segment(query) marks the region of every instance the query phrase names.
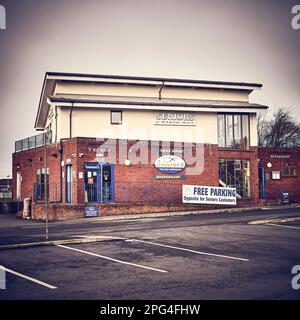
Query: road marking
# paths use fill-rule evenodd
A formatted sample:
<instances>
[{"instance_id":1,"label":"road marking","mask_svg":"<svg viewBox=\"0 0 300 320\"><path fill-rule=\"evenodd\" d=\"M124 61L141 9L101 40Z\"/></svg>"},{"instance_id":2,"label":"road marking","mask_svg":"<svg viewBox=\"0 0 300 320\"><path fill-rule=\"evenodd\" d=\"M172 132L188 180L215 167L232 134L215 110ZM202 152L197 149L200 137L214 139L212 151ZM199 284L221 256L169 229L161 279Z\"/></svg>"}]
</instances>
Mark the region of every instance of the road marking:
<instances>
[{"instance_id":1,"label":"road marking","mask_svg":"<svg viewBox=\"0 0 300 320\"><path fill-rule=\"evenodd\" d=\"M3 267L4 270L9 273L13 274L17 276L25 279L38 284L42 286L46 287L50 289L57 289L57 287L56 287L44 282L33 278L20 273L13 270L9 269L5 267Z\"/></svg>"},{"instance_id":2,"label":"road marking","mask_svg":"<svg viewBox=\"0 0 300 320\"><path fill-rule=\"evenodd\" d=\"M168 245L157 243L142 240L134 239L125 240L128 242L138 242L145 243L158 246L184 251L193 253L201 255L213 256L217 257L230 259L244 261L249 261L249 259L240 258L231 256L217 254L205 252L197 251L189 249L179 247L175 246Z\"/></svg>"},{"instance_id":3,"label":"road marking","mask_svg":"<svg viewBox=\"0 0 300 320\"><path fill-rule=\"evenodd\" d=\"M98 257L104 259L122 264L128 265L132 266L149 270L163 273L167 273L168 271L160 269L150 267L132 263L116 259L110 257L97 254L83 250L78 249L62 245L56 245L59 247L75 251L87 254L93 256Z\"/></svg>"},{"instance_id":4,"label":"road marking","mask_svg":"<svg viewBox=\"0 0 300 320\"><path fill-rule=\"evenodd\" d=\"M300 229L300 227L290 226L284 225L272 224L268 223L267 225L269 226L282 227L294 229Z\"/></svg>"}]
</instances>

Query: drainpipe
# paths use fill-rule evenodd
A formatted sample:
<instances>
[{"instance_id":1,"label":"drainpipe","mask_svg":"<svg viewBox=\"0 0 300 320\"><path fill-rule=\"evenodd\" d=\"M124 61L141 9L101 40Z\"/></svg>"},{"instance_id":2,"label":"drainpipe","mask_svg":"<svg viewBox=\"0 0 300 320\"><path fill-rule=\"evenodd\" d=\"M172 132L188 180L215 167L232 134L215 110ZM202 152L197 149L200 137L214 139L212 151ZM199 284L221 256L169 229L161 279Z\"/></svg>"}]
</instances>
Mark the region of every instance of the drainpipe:
<instances>
[{"instance_id":1,"label":"drainpipe","mask_svg":"<svg viewBox=\"0 0 300 320\"><path fill-rule=\"evenodd\" d=\"M164 87L164 81L162 81L162 84L159 91L159 100L161 100L161 94L162 90Z\"/></svg>"},{"instance_id":2,"label":"drainpipe","mask_svg":"<svg viewBox=\"0 0 300 320\"><path fill-rule=\"evenodd\" d=\"M62 139L60 139L60 151L59 149L60 157L60 164L59 162L60 170L60 203L62 203L62 184L63 186L62 179L62 175L63 169L61 163L62 163L63 153L63 146Z\"/></svg>"},{"instance_id":3,"label":"drainpipe","mask_svg":"<svg viewBox=\"0 0 300 320\"><path fill-rule=\"evenodd\" d=\"M72 116L74 104L72 103L71 109L69 117L69 125L70 131L69 138L72 138Z\"/></svg>"},{"instance_id":4,"label":"drainpipe","mask_svg":"<svg viewBox=\"0 0 300 320\"><path fill-rule=\"evenodd\" d=\"M55 143L57 143L57 116L58 118L57 110L57 106L55 106Z\"/></svg>"}]
</instances>

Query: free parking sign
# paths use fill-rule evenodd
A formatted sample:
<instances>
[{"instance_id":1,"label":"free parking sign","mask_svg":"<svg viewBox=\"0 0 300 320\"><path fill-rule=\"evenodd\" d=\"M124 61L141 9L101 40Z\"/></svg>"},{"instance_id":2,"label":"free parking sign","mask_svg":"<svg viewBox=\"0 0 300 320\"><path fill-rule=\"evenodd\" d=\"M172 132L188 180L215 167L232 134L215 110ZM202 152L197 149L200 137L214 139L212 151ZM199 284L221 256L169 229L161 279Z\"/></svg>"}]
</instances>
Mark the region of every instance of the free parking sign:
<instances>
[{"instance_id":1,"label":"free parking sign","mask_svg":"<svg viewBox=\"0 0 300 320\"><path fill-rule=\"evenodd\" d=\"M236 205L236 188L220 187L207 186L189 185L182 185L182 202L185 203L213 204L226 205Z\"/></svg>"}]
</instances>

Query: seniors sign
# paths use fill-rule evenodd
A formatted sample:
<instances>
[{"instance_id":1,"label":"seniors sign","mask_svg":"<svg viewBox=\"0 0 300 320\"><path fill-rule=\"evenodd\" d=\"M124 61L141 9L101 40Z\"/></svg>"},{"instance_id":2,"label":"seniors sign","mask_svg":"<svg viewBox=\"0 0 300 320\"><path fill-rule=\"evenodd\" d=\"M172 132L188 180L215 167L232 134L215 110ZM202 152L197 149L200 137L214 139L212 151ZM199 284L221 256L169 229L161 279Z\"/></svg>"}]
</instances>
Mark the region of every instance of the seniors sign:
<instances>
[{"instance_id":1,"label":"seniors sign","mask_svg":"<svg viewBox=\"0 0 300 320\"><path fill-rule=\"evenodd\" d=\"M208 204L231 205L236 205L236 190L235 188L203 186L193 185L182 185L182 199L183 203L195 203Z\"/></svg>"}]
</instances>

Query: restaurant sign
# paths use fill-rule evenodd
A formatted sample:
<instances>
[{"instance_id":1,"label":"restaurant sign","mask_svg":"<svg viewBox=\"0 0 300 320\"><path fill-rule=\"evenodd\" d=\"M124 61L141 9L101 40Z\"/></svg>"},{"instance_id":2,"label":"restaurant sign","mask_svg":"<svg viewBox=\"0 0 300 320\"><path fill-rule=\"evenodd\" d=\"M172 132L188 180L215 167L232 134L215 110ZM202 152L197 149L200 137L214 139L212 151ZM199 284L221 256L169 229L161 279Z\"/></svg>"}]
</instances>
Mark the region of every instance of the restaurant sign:
<instances>
[{"instance_id":1,"label":"restaurant sign","mask_svg":"<svg viewBox=\"0 0 300 320\"><path fill-rule=\"evenodd\" d=\"M173 155L165 155L155 160L154 165L157 170L164 173L171 174L175 174L184 170L185 166L185 161L181 158L177 156Z\"/></svg>"},{"instance_id":2,"label":"restaurant sign","mask_svg":"<svg viewBox=\"0 0 300 320\"><path fill-rule=\"evenodd\" d=\"M271 154L271 158L283 159L290 158L290 155L286 154Z\"/></svg>"}]
</instances>

